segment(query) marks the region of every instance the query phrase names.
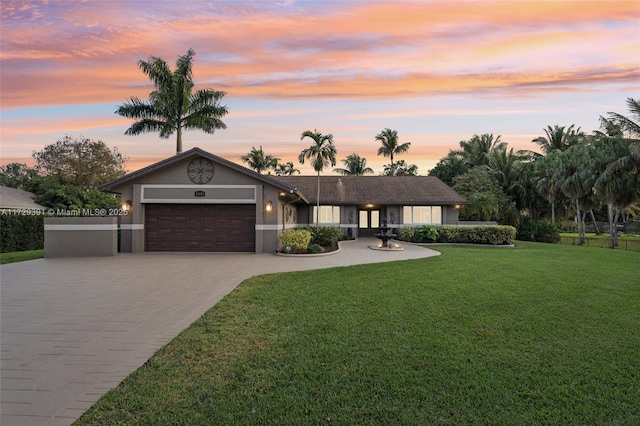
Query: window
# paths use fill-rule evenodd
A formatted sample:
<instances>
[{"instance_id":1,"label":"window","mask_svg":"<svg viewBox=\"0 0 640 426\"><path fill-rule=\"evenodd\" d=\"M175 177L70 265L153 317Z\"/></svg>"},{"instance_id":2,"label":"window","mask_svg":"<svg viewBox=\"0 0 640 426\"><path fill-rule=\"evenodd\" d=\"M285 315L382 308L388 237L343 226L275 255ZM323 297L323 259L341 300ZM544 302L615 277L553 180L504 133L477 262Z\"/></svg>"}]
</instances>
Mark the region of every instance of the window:
<instances>
[{"instance_id":1,"label":"window","mask_svg":"<svg viewBox=\"0 0 640 426\"><path fill-rule=\"evenodd\" d=\"M414 225L427 224L442 224L442 210L441 206L403 206L403 223L407 225L416 224Z\"/></svg>"},{"instance_id":2,"label":"window","mask_svg":"<svg viewBox=\"0 0 640 426\"><path fill-rule=\"evenodd\" d=\"M369 227L368 222L368 212L365 210L361 210L359 213L359 223L361 228L367 228Z\"/></svg>"},{"instance_id":3,"label":"window","mask_svg":"<svg viewBox=\"0 0 640 426\"><path fill-rule=\"evenodd\" d=\"M319 224L340 224L340 206L322 206L321 204L320 209ZM313 222L315 223L317 215L317 206L313 206Z\"/></svg>"}]
</instances>

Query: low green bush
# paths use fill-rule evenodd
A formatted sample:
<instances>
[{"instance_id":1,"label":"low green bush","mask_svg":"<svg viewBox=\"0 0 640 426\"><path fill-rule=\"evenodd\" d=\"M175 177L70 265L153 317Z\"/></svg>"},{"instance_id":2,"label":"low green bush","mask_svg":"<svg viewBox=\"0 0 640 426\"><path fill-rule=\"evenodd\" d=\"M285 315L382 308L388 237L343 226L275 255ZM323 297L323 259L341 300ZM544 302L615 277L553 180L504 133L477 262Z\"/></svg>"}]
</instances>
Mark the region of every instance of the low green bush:
<instances>
[{"instance_id":1,"label":"low green bush","mask_svg":"<svg viewBox=\"0 0 640 426\"><path fill-rule=\"evenodd\" d=\"M283 231L280 235L280 240L283 247L290 247L294 252L298 252L307 249L311 241L311 233L309 230L301 228L296 228Z\"/></svg>"},{"instance_id":2,"label":"low green bush","mask_svg":"<svg viewBox=\"0 0 640 426\"><path fill-rule=\"evenodd\" d=\"M322 253L324 250L322 246L315 244L310 244L308 247L308 253L313 254Z\"/></svg>"},{"instance_id":3,"label":"low green bush","mask_svg":"<svg viewBox=\"0 0 640 426\"><path fill-rule=\"evenodd\" d=\"M412 242L413 239L416 231L415 227L407 226L403 226L399 228L398 233L398 239L402 241L411 242Z\"/></svg>"},{"instance_id":4,"label":"low green bush","mask_svg":"<svg viewBox=\"0 0 640 426\"><path fill-rule=\"evenodd\" d=\"M439 233L435 226L423 225L417 229L417 234L419 238L418 241L421 242L434 242L438 239Z\"/></svg>"},{"instance_id":5,"label":"low green bush","mask_svg":"<svg viewBox=\"0 0 640 426\"><path fill-rule=\"evenodd\" d=\"M560 234L562 228L560 224L553 224L546 220L542 219L534 219L529 216L521 216L517 229L516 240L550 243L559 243L561 239Z\"/></svg>"},{"instance_id":6,"label":"low green bush","mask_svg":"<svg viewBox=\"0 0 640 426\"><path fill-rule=\"evenodd\" d=\"M314 244L323 247L332 247L336 246L342 235L342 231L338 227L332 226L315 226L311 227L298 228L301 229L308 229L311 233L311 240L310 244Z\"/></svg>"}]
</instances>

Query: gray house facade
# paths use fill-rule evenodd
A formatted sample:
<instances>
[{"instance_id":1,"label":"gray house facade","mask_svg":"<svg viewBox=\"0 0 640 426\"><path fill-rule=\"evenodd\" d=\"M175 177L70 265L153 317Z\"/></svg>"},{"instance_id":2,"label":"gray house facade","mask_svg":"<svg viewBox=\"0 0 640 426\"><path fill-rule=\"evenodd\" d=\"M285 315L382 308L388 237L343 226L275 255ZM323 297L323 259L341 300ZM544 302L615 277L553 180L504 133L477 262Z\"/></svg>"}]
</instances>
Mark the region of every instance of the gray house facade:
<instances>
[{"instance_id":1,"label":"gray house facade","mask_svg":"<svg viewBox=\"0 0 640 426\"><path fill-rule=\"evenodd\" d=\"M391 227L426 224L441 225L458 223L458 207L466 203L465 199L435 177L412 176L406 177L371 176L320 176L320 210L317 212L317 176L300 176L278 177L260 174L198 148L194 148L139 170L102 186L102 190L119 194L123 203L123 214L118 217L120 233L120 252L166 251L171 252L276 252L279 242L279 234L284 230L298 226L315 225L318 216L320 226L338 226L348 235L354 237L370 235L376 232L384 219Z\"/></svg>"}]
</instances>

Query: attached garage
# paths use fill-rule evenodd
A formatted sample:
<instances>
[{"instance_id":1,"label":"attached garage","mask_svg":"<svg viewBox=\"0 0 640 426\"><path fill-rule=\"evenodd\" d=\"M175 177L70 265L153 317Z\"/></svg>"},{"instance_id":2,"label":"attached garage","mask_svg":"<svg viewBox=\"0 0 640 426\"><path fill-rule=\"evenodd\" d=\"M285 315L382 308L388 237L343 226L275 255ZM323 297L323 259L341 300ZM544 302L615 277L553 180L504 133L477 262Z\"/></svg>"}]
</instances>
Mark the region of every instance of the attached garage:
<instances>
[{"instance_id":1,"label":"attached garage","mask_svg":"<svg viewBox=\"0 0 640 426\"><path fill-rule=\"evenodd\" d=\"M145 251L183 252L256 252L256 204L145 204Z\"/></svg>"}]
</instances>

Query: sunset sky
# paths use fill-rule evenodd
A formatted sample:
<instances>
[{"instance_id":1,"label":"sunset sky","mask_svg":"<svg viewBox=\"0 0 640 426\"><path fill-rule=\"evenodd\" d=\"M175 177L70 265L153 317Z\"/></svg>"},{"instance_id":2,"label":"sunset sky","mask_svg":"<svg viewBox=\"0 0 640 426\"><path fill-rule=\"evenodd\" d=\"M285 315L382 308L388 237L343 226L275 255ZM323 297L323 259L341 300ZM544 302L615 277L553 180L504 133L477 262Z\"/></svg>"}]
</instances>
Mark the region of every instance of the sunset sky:
<instances>
[{"instance_id":1,"label":"sunset sky","mask_svg":"<svg viewBox=\"0 0 640 426\"><path fill-rule=\"evenodd\" d=\"M294 163L305 174L313 173L308 165L300 166L296 156L312 142L299 140L302 132L309 129L333 134L339 160L354 152L364 156L378 175L389 160L376 155L379 144L373 138L384 128L397 129L401 142L412 142L408 153L395 157L417 165L424 176L448 151L475 134L492 133L516 149L538 149L531 141L550 125L575 125L588 133L599 128L599 116L611 111L627 114L625 99L640 97L640 1L291 1L25 0L0 1L1 142L0 163L21 162L33 165L31 154L67 135L101 140L130 157L127 169L132 171L175 154L175 136L162 140L157 133L125 137L124 132L132 122L115 114L115 109L133 95L146 100L153 86L137 66L137 61L153 55L165 59L173 69L176 59L192 47L196 53L193 70L196 87L223 90L229 113L224 119L228 128L211 135L197 131L184 133L184 151L196 146L241 165L240 156L261 145L266 153Z\"/></svg>"}]
</instances>

